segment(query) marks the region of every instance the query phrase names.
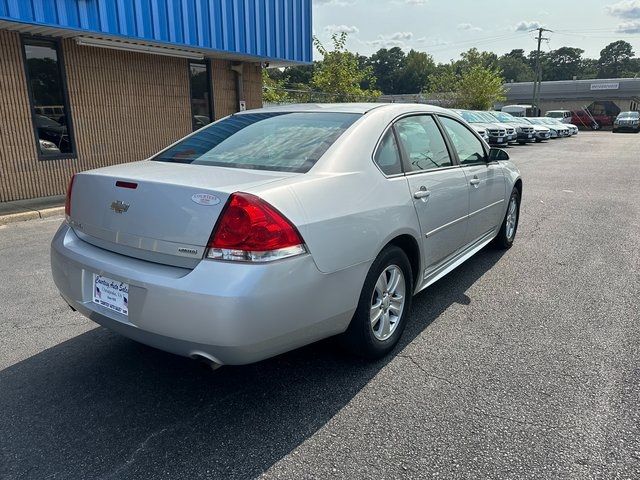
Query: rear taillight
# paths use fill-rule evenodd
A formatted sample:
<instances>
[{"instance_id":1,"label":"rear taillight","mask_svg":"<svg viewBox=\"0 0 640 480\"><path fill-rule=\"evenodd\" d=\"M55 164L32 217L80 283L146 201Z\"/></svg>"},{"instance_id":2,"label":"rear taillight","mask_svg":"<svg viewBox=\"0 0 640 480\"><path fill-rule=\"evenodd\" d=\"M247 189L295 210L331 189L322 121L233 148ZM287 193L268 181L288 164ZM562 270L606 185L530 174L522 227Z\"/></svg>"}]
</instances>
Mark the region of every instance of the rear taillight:
<instances>
[{"instance_id":1,"label":"rear taillight","mask_svg":"<svg viewBox=\"0 0 640 480\"><path fill-rule=\"evenodd\" d=\"M65 217L69 217L71 213L71 202L72 190L75 178L76 175L74 174L69 181L66 193L65 204Z\"/></svg>"},{"instance_id":2,"label":"rear taillight","mask_svg":"<svg viewBox=\"0 0 640 480\"><path fill-rule=\"evenodd\" d=\"M234 193L230 197L222 212L214 229L208 244L207 258L221 260L255 262L267 262L302 254L306 252L303 240L297 230L280 212L263 200L253 195L245 193Z\"/></svg>"}]
</instances>

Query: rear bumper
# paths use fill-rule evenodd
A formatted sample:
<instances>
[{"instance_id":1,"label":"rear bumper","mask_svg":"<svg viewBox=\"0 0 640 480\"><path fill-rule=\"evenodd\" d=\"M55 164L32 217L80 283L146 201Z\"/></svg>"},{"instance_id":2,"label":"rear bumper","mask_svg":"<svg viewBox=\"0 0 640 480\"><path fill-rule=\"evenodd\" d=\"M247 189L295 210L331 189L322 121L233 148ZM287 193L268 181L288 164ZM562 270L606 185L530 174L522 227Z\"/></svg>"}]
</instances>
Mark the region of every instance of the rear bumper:
<instances>
[{"instance_id":1,"label":"rear bumper","mask_svg":"<svg viewBox=\"0 0 640 480\"><path fill-rule=\"evenodd\" d=\"M254 362L342 332L346 329L355 310L368 265L364 264L330 274L321 274L309 254L267 264L249 264L203 260L192 270L157 264L124 256L98 248L79 239L67 225L63 224L54 237L51 248L51 263L54 282L68 304L90 319L134 340L183 356L204 356L223 364L242 364ZM128 317L92 302L94 272L129 284L129 312Z\"/></svg>"}]
</instances>

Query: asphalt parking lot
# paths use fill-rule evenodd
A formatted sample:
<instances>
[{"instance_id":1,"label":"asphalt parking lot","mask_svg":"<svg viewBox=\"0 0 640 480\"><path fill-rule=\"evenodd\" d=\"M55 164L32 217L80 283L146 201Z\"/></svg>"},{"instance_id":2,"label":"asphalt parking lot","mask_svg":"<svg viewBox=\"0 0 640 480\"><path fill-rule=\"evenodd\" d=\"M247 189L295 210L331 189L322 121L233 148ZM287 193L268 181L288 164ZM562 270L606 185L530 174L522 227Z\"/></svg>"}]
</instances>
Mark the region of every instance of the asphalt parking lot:
<instances>
[{"instance_id":1,"label":"asphalt parking lot","mask_svg":"<svg viewBox=\"0 0 640 480\"><path fill-rule=\"evenodd\" d=\"M514 247L505 253L487 249L416 298L412 318L396 354L372 364L344 355L329 340L255 365L208 371L194 362L149 348L113 334L70 311L58 295L49 273L48 244L61 218L35 220L0 228L0 478L115 478L366 478L573 478L632 479L640 476L640 135L582 132L575 138L508 149L525 178L520 230Z\"/></svg>"}]
</instances>

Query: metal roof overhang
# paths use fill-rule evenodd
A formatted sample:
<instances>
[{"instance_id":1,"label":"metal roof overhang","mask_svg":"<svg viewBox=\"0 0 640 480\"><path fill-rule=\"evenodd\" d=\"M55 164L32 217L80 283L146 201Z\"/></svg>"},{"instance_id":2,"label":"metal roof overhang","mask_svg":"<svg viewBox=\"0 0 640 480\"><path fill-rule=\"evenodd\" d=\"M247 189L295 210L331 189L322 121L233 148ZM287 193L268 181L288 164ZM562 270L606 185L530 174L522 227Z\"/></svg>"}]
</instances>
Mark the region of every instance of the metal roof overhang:
<instances>
[{"instance_id":1,"label":"metal roof overhang","mask_svg":"<svg viewBox=\"0 0 640 480\"><path fill-rule=\"evenodd\" d=\"M542 101L599 100L626 100L640 97L640 79L628 78L624 79L602 79L547 82L542 82L540 96ZM528 82L505 84L507 90L506 94L508 101L531 102L533 95L533 82ZM604 84L616 84L617 88L592 89L592 85L602 85Z\"/></svg>"},{"instance_id":2,"label":"metal roof overhang","mask_svg":"<svg viewBox=\"0 0 640 480\"><path fill-rule=\"evenodd\" d=\"M272 67L281 67L301 64L302 62L277 59L255 55L251 55L208 48L183 48L167 42L148 41L116 35L99 34L77 29L53 27L46 25L0 20L0 29L15 31L23 35L42 36L57 38L74 38L79 44L83 44L82 39L97 39L94 45L85 44L89 47L110 48L118 50L129 50L133 52L191 58L210 58L249 62L267 62ZM104 41L103 45L99 45L100 41ZM145 51L144 47L152 47Z\"/></svg>"}]
</instances>

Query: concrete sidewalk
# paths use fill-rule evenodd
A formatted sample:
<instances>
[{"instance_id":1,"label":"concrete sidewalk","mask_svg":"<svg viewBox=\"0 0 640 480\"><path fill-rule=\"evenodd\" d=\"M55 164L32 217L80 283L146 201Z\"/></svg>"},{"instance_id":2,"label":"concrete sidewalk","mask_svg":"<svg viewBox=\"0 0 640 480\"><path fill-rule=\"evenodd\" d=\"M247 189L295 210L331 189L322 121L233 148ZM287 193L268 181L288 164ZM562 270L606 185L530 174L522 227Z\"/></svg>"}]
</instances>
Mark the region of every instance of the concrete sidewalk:
<instances>
[{"instance_id":1,"label":"concrete sidewalk","mask_svg":"<svg viewBox=\"0 0 640 480\"><path fill-rule=\"evenodd\" d=\"M45 218L64 213L64 209L65 195L59 195L61 196L44 197L18 201L4 202L0 202L0 225L41 218Z\"/></svg>"}]
</instances>

